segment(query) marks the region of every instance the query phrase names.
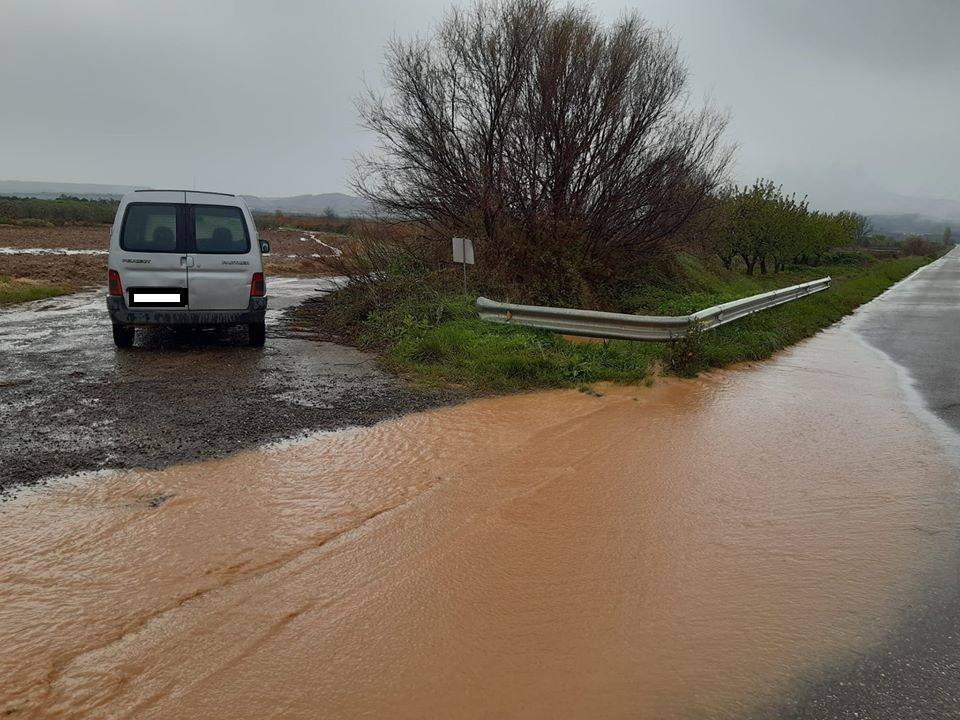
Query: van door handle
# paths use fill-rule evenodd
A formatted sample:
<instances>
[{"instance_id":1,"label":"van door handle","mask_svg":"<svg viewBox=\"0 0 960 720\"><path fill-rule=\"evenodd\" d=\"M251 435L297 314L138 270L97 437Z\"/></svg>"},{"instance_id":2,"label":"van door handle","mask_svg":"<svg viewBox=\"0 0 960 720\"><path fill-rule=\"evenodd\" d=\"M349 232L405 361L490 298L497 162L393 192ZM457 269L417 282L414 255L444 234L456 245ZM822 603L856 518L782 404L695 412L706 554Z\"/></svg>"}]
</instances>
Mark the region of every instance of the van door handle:
<instances>
[{"instance_id":1,"label":"van door handle","mask_svg":"<svg viewBox=\"0 0 960 720\"><path fill-rule=\"evenodd\" d=\"M181 267L185 267L187 268L194 267L194 258L190 256L182 256L180 260Z\"/></svg>"}]
</instances>

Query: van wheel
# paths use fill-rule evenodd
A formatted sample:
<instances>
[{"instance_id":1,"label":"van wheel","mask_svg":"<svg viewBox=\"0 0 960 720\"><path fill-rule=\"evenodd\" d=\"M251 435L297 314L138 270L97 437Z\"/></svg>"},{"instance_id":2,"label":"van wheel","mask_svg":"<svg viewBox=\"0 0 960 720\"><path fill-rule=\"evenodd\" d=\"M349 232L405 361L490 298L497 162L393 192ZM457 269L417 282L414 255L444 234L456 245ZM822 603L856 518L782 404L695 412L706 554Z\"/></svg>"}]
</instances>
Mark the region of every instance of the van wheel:
<instances>
[{"instance_id":1,"label":"van wheel","mask_svg":"<svg viewBox=\"0 0 960 720\"><path fill-rule=\"evenodd\" d=\"M132 347L134 340L135 328L132 326L127 326L114 323L112 326L113 339L116 346L120 348L128 348Z\"/></svg>"},{"instance_id":2,"label":"van wheel","mask_svg":"<svg viewBox=\"0 0 960 720\"><path fill-rule=\"evenodd\" d=\"M265 343L266 333L265 322L262 321L258 323L252 323L248 325L249 345L253 347L262 347Z\"/></svg>"}]
</instances>

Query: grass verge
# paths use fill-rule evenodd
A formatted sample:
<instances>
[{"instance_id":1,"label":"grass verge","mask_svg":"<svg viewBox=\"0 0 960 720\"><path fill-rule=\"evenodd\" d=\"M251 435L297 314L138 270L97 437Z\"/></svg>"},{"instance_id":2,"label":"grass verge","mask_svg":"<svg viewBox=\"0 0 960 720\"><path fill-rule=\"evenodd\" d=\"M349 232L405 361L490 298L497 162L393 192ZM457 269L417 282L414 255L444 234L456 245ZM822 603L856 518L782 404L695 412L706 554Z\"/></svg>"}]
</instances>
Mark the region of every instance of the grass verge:
<instances>
[{"instance_id":1,"label":"grass verge","mask_svg":"<svg viewBox=\"0 0 960 720\"><path fill-rule=\"evenodd\" d=\"M742 361L760 360L830 325L931 260L917 257L800 269L768 276L749 277L720 269L694 256L680 256L678 274L668 283L645 285L623 299L625 311L661 315L686 314L711 305L829 275L834 278L832 289L740 320L681 343L595 342L572 342L551 333L484 322L475 315L474 297L444 293L408 279L386 280L374 286L355 285L312 304L308 310L311 323L337 339L378 351L383 366L424 386L452 385L471 392L508 392L535 388L584 387L597 381L643 382L659 371L690 376L707 369Z\"/></svg>"},{"instance_id":2,"label":"grass verge","mask_svg":"<svg viewBox=\"0 0 960 720\"><path fill-rule=\"evenodd\" d=\"M60 286L44 284L24 279L14 279L4 276L0 276L0 305L4 305L52 297L68 293L69 289Z\"/></svg>"}]
</instances>

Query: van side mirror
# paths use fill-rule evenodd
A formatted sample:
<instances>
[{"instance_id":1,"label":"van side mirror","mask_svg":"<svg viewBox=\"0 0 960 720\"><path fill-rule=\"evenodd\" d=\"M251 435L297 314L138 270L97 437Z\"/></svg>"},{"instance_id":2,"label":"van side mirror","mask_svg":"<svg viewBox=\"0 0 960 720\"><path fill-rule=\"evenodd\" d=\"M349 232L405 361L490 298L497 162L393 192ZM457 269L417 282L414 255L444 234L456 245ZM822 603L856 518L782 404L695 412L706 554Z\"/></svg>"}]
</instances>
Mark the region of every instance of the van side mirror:
<instances>
[{"instance_id":1,"label":"van side mirror","mask_svg":"<svg viewBox=\"0 0 960 720\"><path fill-rule=\"evenodd\" d=\"M261 254L269 254L270 250L270 246L269 242L265 240L261 240L260 243Z\"/></svg>"}]
</instances>

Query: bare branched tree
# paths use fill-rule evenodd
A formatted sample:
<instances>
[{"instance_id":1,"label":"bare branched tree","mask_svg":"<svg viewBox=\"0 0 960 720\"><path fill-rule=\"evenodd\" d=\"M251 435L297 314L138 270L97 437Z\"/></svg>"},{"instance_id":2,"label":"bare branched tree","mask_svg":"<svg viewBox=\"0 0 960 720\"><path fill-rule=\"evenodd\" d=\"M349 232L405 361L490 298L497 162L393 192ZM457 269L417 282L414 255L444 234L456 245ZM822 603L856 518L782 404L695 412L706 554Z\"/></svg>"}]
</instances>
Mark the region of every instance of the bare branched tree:
<instances>
[{"instance_id":1,"label":"bare branched tree","mask_svg":"<svg viewBox=\"0 0 960 720\"><path fill-rule=\"evenodd\" d=\"M869 239L873 232L872 222L868 217L855 212L847 211L839 214L850 225L853 236L853 241L855 245L864 247L869 245Z\"/></svg>"},{"instance_id":2,"label":"bare branched tree","mask_svg":"<svg viewBox=\"0 0 960 720\"><path fill-rule=\"evenodd\" d=\"M690 110L686 102L686 73L673 42L631 13L607 29L583 8L556 9L550 0L483 0L465 10L452 10L431 40L393 41L387 52L387 95L369 94L358 104L365 123L380 139L379 153L361 159L355 189L387 214L419 222L438 238L466 232L475 238L481 265L513 283L541 281L553 274L573 273L587 279L607 280L662 250L717 186L731 156L720 140L726 119L709 109Z\"/></svg>"}]
</instances>

